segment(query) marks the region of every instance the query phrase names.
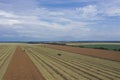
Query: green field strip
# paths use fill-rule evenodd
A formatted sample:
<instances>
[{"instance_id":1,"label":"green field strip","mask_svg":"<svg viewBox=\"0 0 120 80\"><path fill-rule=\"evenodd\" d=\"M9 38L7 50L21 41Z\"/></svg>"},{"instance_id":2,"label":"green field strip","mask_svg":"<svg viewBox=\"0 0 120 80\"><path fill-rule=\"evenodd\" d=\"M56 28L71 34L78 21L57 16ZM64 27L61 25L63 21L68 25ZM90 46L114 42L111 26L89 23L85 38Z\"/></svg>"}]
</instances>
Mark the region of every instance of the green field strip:
<instances>
[{"instance_id":1,"label":"green field strip","mask_svg":"<svg viewBox=\"0 0 120 80\"><path fill-rule=\"evenodd\" d=\"M83 45L68 45L70 46L84 48L88 48L99 49L112 50L116 51L120 51L120 44L87 44L89 45L85 44Z\"/></svg>"}]
</instances>

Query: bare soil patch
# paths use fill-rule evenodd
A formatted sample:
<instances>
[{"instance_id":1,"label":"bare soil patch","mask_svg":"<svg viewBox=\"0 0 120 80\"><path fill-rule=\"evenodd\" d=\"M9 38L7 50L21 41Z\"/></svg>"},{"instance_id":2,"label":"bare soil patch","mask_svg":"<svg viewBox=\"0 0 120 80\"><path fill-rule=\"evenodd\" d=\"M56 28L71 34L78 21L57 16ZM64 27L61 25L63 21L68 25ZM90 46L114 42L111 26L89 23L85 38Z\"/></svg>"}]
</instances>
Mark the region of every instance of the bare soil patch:
<instances>
[{"instance_id":1,"label":"bare soil patch","mask_svg":"<svg viewBox=\"0 0 120 80\"><path fill-rule=\"evenodd\" d=\"M113 60L118 61L120 61L120 52L113 51L101 50L93 49L85 48L81 48L66 46L52 45L43 45L46 47L60 50L71 52L80 54L92 56L102 58Z\"/></svg>"},{"instance_id":2,"label":"bare soil patch","mask_svg":"<svg viewBox=\"0 0 120 80\"><path fill-rule=\"evenodd\" d=\"M3 80L46 80L44 78L36 67L25 52L19 47L18 46L13 56L11 61L10 62L6 72L3 78Z\"/></svg>"}]
</instances>

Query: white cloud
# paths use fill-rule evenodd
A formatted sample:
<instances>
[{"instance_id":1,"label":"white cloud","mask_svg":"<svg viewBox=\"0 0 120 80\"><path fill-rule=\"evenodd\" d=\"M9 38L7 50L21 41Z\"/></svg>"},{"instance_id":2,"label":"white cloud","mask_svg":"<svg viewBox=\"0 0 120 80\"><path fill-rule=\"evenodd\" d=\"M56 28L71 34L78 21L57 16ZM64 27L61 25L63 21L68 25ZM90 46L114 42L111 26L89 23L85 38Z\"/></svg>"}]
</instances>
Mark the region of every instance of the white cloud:
<instances>
[{"instance_id":1,"label":"white cloud","mask_svg":"<svg viewBox=\"0 0 120 80\"><path fill-rule=\"evenodd\" d=\"M87 32L89 30L86 26L90 24L92 23L90 23L81 21L72 19L71 18L70 19L71 15L68 16L65 15L69 13L63 10L64 11L55 11L51 10L53 11L46 9L40 8L36 10L32 10L31 14L16 14L16 15L9 12L3 11L3 12L8 14L4 14L4 16L1 20L0 18L0 25L4 25L4 27L7 26L9 30L10 28L15 29L11 31L14 33L17 33L17 36L21 37L25 37L30 38L30 37L35 38L44 38L45 36L48 37L48 36L59 37L66 36L71 34L72 36L72 33L77 34ZM80 30L80 32L75 32L76 30ZM77 15L74 13L73 13L71 14L73 15ZM18 17L14 17L14 15L16 16ZM72 11L71 10L69 10L70 12ZM8 36L6 35L5 35L6 37ZM3 14L1 15L3 16ZM74 12L74 9L73 11ZM10 15L11 14L13 15Z\"/></svg>"},{"instance_id":2,"label":"white cloud","mask_svg":"<svg viewBox=\"0 0 120 80\"><path fill-rule=\"evenodd\" d=\"M13 13L8 12L0 10L0 16L3 17L13 18L17 18L18 16L13 14Z\"/></svg>"},{"instance_id":3,"label":"white cloud","mask_svg":"<svg viewBox=\"0 0 120 80\"><path fill-rule=\"evenodd\" d=\"M31 38L50 38L50 37L54 39L60 37L60 38L67 37L67 36L73 38L77 39L86 38L90 36L90 33L92 33L91 35L99 35L97 32L93 31L91 27L97 28L103 25L103 24L98 23L102 20L107 21L107 16L120 16L120 9L118 5L114 5L118 3L116 3L112 4L112 2L106 1L104 1L106 3L101 3L92 4L88 4L84 6L75 8L61 9L52 9L48 7L49 8L41 8L41 7L36 5L36 2L32 4L32 1L33 0L31 0L30 5L29 4L26 6L20 7L23 6L19 4L21 4L25 1L23 0L22 0L23 2L19 1L22 3L17 2L18 5L16 9L13 4L12 6L14 6L14 9L12 10L4 10L4 8L0 10L0 28L3 29L3 27L7 27L5 29L9 30L9 32L13 33L17 33L17 37ZM28 0L24 2L26 3L29 2ZM10 36L8 35L4 35L5 37ZM89 2L90 0L85 1L85 2ZM77 0L76 2L79 2L79 0ZM75 2L72 0L71 2ZM95 1L97 0L93 0L91 1ZM25 7L26 9L22 9ZM15 1L14 4L16 4ZM110 3L106 4L108 2ZM31 5L33 6L31 7L30 7ZM27 9L28 7L30 9ZM62 1L57 1L60 2ZM68 2L70 1L65 1ZM110 25L105 25L108 26ZM98 22L96 21L100 21ZM82 1L84 2L83 0Z\"/></svg>"},{"instance_id":4,"label":"white cloud","mask_svg":"<svg viewBox=\"0 0 120 80\"><path fill-rule=\"evenodd\" d=\"M106 0L101 2L96 6L99 8L99 13L100 11L101 15L108 16L120 16L120 0L114 0L108 1L110 0Z\"/></svg>"},{"instance_id":5,"label":"white cloud","mask_svg":"<svg viewBox=\"0 0 120 80\"><path fill-rule=\"evenodd\" d=\"M120 7L113 7L106 9L105 15L106 14L109 16L120 16Z\"/></svg>"},{"instance_id":6,"label":"white cloud","mask_svg":"<svg viewBox=\"0 0 120 80\"><path fill-rule=\"evenodd\" d=\"M91 17L95 17L98 13L98 11L95 5L89 5L84 7L78 8L76 9L81 17L86 17L84 18Z\"/></svg>"},{"instance_id":7,"label":"white cloud","mask_svg":"<svg viewBox=\"0 0 120 80\"><path fill-rule=\"evenodd\" d=\"M17 20L9 19L0 19L0 25L5 25L12 26L18 24L22 23L21 22Z\"/></svg>"},{"instance_id":8,"label":"white cloud","mask_svg":"<svg viewBox=\"0 0 120 80\"><path fill-rule=\"evenodd\" d=\"M51 16L56 16L60 15L60 16L65 14L61 12L49 12L48 14Z\"/></svg>"}]
</instances>

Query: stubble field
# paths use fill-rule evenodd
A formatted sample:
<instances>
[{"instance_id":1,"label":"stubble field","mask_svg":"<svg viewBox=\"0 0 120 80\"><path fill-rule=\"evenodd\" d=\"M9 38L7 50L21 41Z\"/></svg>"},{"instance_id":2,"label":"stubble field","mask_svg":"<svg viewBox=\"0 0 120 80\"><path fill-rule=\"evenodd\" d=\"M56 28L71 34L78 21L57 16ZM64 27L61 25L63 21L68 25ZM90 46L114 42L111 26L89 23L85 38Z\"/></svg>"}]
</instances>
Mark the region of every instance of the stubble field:
<instances>
[{"instance_id":1,"label":"stubble field","mask_svg":"<svg viewBox=\"0 0 120 80\"><path fill-rule=\"evenodd\" d=\"M70 48L66 48L70 50L68 52L68 50L56 49L59 47L50 47L50 45L25 45L21 44L23 45L1 45L0 48L0 80L20 80L24 78L24 80L66 80L120 80L120 64L119 59L114 60L109 58L109 59L105 57L104 58L100 56L101 57L97 56L97 57L90 54L88 55L86 55L84 51L79 51L79 54L75 52ZM115 53L120 55L120 54L112 51L109 54ZM86 52L90 52L89 48ZM93 53L96 54L100 54L100 53ZM106 56L110 56L108 55L103 55ZM12 73L13 73L13 75L9 74ZM120 56L116 55L119 57L120 59ZM65 49L64 46L63 49ZM104 54L106 53L105 51ZM104 51L100 51L102 52ZM101 53L102 54L104 53ZM20 67L17 67L18 66Z\"/></svg>"}]
</instances>

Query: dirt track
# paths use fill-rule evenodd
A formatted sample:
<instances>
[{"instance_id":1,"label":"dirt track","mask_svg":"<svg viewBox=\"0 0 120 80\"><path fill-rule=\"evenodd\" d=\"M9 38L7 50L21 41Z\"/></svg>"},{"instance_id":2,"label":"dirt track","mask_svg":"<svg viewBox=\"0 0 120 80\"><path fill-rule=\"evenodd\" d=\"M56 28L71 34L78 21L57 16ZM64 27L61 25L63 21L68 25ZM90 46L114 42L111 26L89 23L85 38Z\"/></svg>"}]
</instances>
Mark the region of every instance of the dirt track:
<instances>
[{"instance_id":1,"label":"dirt track","mask_svg":"<svg viewBox=\"0 0 120 80\"><path fill-rule=\"evenodd\" d=\"M24 51L21 51L23 50L19 47L17 47L17 48L9 65L5 74L3 78L3 80L45 80L34 64L32 62Z\"/></svg>"},{"instance_id":2,"label":"dirt track","mask_svg":"<svg viewBox=\"0 0 120 80\"><path fill-rule=\"evenodd\" d=\"M101 50L94 49L84 48L80 48L67 46L63 46L53 45L43 45L46 47L52 48L56 49L70 52L77 53L85 55L94 56L95 57L104 58L117 61L120 61L120 52L113 51Z\"/></svg>"}]
</instances>

